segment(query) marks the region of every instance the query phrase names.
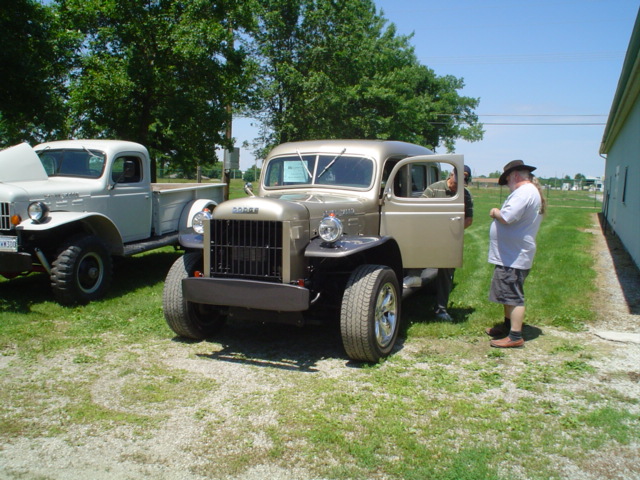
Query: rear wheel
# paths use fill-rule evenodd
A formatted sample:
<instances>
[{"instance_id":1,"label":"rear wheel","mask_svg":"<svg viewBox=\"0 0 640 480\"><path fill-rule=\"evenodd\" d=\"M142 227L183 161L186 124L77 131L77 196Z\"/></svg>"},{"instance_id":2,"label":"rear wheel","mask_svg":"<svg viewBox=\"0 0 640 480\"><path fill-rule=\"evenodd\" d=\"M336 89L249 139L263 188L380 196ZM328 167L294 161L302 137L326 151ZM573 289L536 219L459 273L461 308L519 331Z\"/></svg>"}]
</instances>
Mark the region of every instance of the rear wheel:
<instances>
[{"instance_id":1,"label":"rear wheel","mask_svg":"<svg viewBox=\"0 0 640 480\"><path fill-rule=\"evenodd\" d=\"M348 280L342 301L340 322L343 343L346 353L351 359L372 362L376 362L390 354L394 346L398 335L400 320L400 307L399 284L394 272L388 267L376 265L363 265L356 268Z\"/></svg>"},{"instance_id":2,"label":"rear wheel","mask_svg":"<svg viewBox=\"0 0 640 480\"><path fill-rule=\"evenodd\" d=\"M186 253L175 261L166 278L163 294L163 310L165 319L168 325L177 335L187 338L198 340L202 340L209 337L218 332L224 323L225 316L219 307L189 302L184 299L182 288L182 279L193 277L196 270L202 270L203 261L201 253Z\"/></svg>"}]
</instances>

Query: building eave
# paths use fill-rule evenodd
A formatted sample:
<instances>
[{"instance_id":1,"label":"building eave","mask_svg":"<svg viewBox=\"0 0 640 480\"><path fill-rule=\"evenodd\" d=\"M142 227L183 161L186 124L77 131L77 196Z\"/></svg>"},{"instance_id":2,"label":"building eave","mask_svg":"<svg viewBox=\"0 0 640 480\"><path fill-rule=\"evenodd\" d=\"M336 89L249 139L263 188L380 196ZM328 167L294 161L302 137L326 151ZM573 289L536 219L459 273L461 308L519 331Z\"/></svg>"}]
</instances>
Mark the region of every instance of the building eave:
<instances>
[{"instance_id":1,"label":"building eave","mask_svg":"<svg viewBox=\"0 0 640 480\"><path fill-rule=\"evenodd\" d=\"M619 133L640 94L640 12L636 20L618 84L599 150L600 154L607 154Z\"/></svg>"}]
</instances>

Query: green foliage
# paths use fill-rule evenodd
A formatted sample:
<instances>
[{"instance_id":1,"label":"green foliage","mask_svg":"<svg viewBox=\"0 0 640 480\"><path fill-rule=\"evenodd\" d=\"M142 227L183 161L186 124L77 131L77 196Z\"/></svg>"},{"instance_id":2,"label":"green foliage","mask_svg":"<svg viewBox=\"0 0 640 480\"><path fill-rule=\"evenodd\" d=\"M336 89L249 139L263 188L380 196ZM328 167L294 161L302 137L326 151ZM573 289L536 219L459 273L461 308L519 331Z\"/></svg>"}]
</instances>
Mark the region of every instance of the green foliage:
<instances>
[{"instance_id":1,"label":"green foliage","mask_svg":"<svg viewBox=\"0 0 640 480\"><path fill-rule=\"evenodd\" d=\"M82 48L77 51L77 68L72 72L69 101L75 134L81 137L113 137L137 141L149 147L153 157L171 160L174 168L211 165L216 159L214 151L216 146L229 144L224 133L230 120L227 105L243 102L244 92L249 82L246 54L241 48L234 48L234 36L252 28L252 2L231 2L216 4L206 0L151 2L140 2L133 0L57 0L58 12L69 26L84 34Z\"/></svg>"},{"instance_id":2,"label":"green foliage","mask_svg":"<svg viewBox=\"0 0 640 480\"><path fill-rule=\"evenodd\" d=\"M3 2L0 12L0 63L2 67L2 74L0 78L0 148L24 141L41 141L52 135L65 133L64 79L69 67L69 55L75 34L71 31L63 29L55 16L51 14L51 10L35 0L15 0Z\"/></svg>"},{"instance_id":3,"label":"green foliage","mask_svg":"<svg viewBox=\"0 0 640 480\"><path fill-rule=\"evenodd\" d=\"M215 148L233 143L227 136L232 111L254 115L261 125L258 158L274 145L285 141L318 138L360 138L401 140L451 150L457 137L472 141L482 139L482 129L474 110L480 100L459 95L464 81L451 76L439 76L418 62L408 36L397 36L395 26L378 13L372 0L338 2L331 0L254 0L217 3L208 0L147 2L131 0L54 0L44 5L33 0L17 0L0 14L4 47L1 56L7 74L0 80L0 141L6 144L69 137L121 138L145 144L153 155L152 178L156 179L156 168L192 172L199 166L209 170L216 161Z\"/></svg>"},{"instance_id":4,"label":"green foliage","mask_svg":"<svg viewBox=\"0 0 640 480\"><path fill-rule=\"evenodd\" d=\"M259 18L260 28L255 36L255 45L261 68L257 103L251 112L262 122L261 146L268 148L276 144L288 141L322 138L355 138L403 140L432 147L444 145L450 150L456 137L472 141L482 139L482 130L473 111L479 100L457 95L463 84L462 80L449 76L437 77L432 70L419 64L410 43L410 37L398 36L393 25L385 28L386 20L376 12L374 3L369 0L338 2L330 0L263 0ZM257 156L264 157L263 149Z\"/></svg>"},{"instance_id":5,"label":"green foliage","mask_svg":"<svg viewBox=\"0 0 640 480\"><path fill-rule=\"evenodd\" d=\"M245 172L243 176L243 180L246 182L256 182L259 178L261 173L261 169L254 168L250 168L245 171Z\"/></svg>"}]
</instances>

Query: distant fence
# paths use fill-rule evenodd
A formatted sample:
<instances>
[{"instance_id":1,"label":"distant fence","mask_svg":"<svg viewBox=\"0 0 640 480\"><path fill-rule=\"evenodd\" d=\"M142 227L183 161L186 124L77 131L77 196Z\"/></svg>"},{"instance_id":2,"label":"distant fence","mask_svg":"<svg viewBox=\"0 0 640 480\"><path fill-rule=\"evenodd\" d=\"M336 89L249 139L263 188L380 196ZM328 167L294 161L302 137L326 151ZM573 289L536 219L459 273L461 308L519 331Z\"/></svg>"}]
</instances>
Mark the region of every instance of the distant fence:
<instances>
[{"instance_id":1,"label":"distant fence","mask_svg":"<svg viewBox=\"0 0 640 480\"><path fill-rule=\"evenodd\" d=\"M547 187L543 187L544 195L548 205L554 207L570 207L587 208L601 210L604 196L604 193L600 191L590 191L580 190L576 191L556 189ZM473 186L468 187L472 194L477 193L482 194L483 198L494 198L494 202L501 205L510 193L508 187L504 186L493 186L488 188L485 186Z\"/></svg>"}]
</instances>

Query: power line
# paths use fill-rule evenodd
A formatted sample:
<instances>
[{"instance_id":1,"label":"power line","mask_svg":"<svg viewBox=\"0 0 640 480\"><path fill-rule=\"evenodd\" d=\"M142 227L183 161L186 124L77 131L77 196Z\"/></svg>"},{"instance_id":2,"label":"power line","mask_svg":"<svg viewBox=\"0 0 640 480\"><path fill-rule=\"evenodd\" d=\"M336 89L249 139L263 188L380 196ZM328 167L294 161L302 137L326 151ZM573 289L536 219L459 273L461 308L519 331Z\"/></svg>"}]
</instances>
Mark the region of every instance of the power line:
<instances>
[{"instance_id":1,"label":"power line","mask_svg":"<svg viewBox=\"0 0 640 480\"><path fill-rule=\"evenodd\" d=\"M476 114L477 116L482 117L488 116L501 117L607 117L607 114ZM451 114L444 113L440 114L436 114L436 116L460 116L463 114Z\"/></svg>"},{"instance_id":2,"label":"power line","mask_svg":"<svg viewBox=\"0 0 640 480\"><path fill-rule=\"evenodd\" d=\"M495 122L497 123L489 122L482 122L482 125L491 125L514 126L521 126L519 125L526 126L603 126L607 123L547 123L506 123L508 122L503 123Z\"/></svg>"},{"instance_id":3,"label":"power line","mask_svg":"<svg viewBox=\"0 0 640 480\"><path fill-rule=\"evenodd\" d=\"M607 124L604 122L554 122L549 123L535 122L479 122L483 126L491 125L489 126L603 126ZM442 122L428 122L429 124L434 125L448 125L448 123Z\"/></svg>"},{"instance_id":4,"label":"power line","mask_svg":"<svg viewBox=\"0 0 640 480\"><path fill-rule=\"evenodd\" d=\"M545 123L539 122L481 122L484 127L484 125L507 126L602 126L606 125L606 122L546 122ZM605 114L477 114L478 117L532 117L537 118L541 117L548 118L564 118L577 117L581 118L604 117L609 117ZM443 117L459 117L463 114L437 114L434 116ZM443 125L446 123L432 122L430 123L434 125Z\"/></svg>"},{"instance_id":5,"label":"power line","mask_svg":"<svg viewBox=\"0 0 640 480\"><path fill-rule=\"evenodd\" d=\"M618 60L624 58L626 51L605 51L601 52L593 52L530 54L508 55L492 55L460 56L438 57L424 57L420 60L427 65L441 64L510 64L533 63L553 63L576 62L586 62L608 60Z\"/></svg>"}]
</instances>

